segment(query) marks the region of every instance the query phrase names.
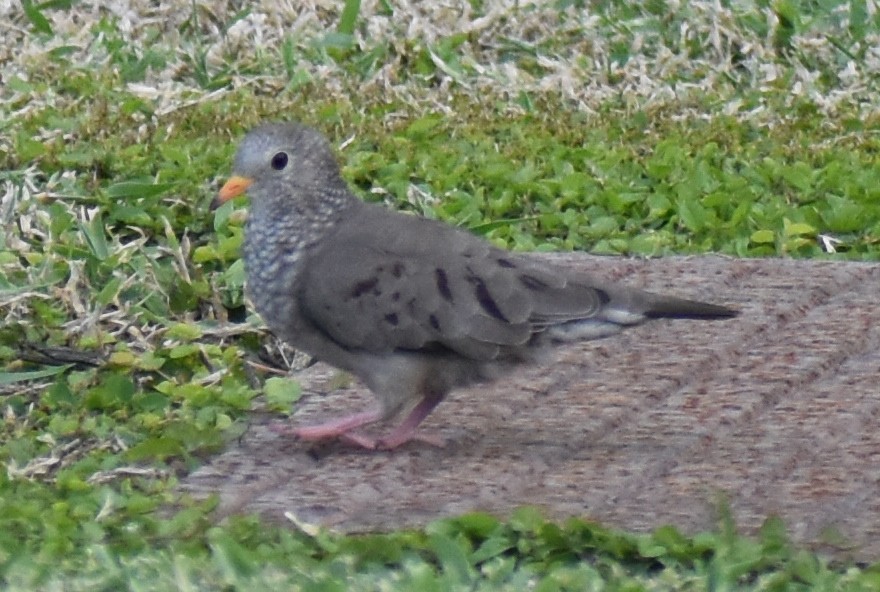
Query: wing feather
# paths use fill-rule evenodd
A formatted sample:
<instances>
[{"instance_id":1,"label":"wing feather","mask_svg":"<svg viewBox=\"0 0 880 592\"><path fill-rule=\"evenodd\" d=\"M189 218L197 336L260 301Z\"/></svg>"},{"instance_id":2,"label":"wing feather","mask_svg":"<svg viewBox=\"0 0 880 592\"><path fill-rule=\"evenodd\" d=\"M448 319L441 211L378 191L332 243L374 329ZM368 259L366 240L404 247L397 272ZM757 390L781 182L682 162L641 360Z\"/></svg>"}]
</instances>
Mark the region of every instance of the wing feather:
<instances>
[{"instance_id":1,"label":"wing feather","mask_svg":"<svg viewBox=\"0 0 880 592\"><path fill-rule=\"evenodd\" d=\"M551 325L595 316L608 298L601 289L570 282L565 275L529 259L496 248L466 232L452 227L365 204L356 219L341 224L307 260L299 300L302 313L345 348L379 351L435 349L439 345L473 359L493 359L506 348L518 348L528 343L533 334Z\"/></svg>"}]
</instances>

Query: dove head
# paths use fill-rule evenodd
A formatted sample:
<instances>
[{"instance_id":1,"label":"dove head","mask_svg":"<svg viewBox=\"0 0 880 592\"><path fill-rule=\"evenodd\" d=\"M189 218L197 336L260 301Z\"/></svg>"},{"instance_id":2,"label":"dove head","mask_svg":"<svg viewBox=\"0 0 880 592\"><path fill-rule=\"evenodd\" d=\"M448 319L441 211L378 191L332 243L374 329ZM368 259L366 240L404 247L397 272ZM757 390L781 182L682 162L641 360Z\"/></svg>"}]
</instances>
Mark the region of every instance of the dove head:
<instances>
[{"instance_id":1,"label":"dove head","mask_svg":"<svg viewBox=\"0 0 880 592\"><path fill-rule=\"evenodd\" d=\"M233 198L247 192L254 208L268 207L271 211L281 207L297 210L310 210L321 205L304 203L310 201L326 201L350 196L340 175L338 164L327 140L315 129L296 123L271 123L255 128L246 135L239 147L234 160L233 175L221 189L211 205L212 209ZM324 207L334 205L325 202Z\"/></svg>"}]
</instances>

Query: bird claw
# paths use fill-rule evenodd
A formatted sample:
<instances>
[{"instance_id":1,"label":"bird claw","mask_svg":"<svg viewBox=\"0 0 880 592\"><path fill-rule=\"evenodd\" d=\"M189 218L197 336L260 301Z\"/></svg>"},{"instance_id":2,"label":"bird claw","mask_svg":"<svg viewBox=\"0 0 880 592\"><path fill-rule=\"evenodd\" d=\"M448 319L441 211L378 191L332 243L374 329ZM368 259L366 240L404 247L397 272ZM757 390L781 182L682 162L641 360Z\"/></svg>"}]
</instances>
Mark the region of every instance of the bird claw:
<instances>
[{"instance_id":1,"label":"bird claw","mask_svg":"<svg viewBox=\"0 0 880 592\"><path fill-rule=\"evenodd\" d=\"M378 450L379 446L380 440L362 434L352 433L345 433L338 436L340 440L348 444L370 450Z\"/></svg>"},{"instance_id":2,"label":"bird claw","mask_svg":"<svg viewBox=\"0 0 880 592\"><path fill-rule=\"evenodd\" d=\"M375 441L375 449L380 450L393 450L411 441L418 441L437 448L444 448L446 445L446 440L439 436L435 436L427 434L417 433L402 437L395 438L394 433L384 438L380 438Z\"/></svg>"},{"instance_id":3,"label":"bird claw","mask_svg":"<svg viewBox=\"0 0 880 592\"><path fill-rule=\"evenodd\" d=\"M424 443L437 448L444 448L446 444L446 440L442 437L425 434L411 434L407 436L400 436L396 437L392 434L386 437L373 437L363 434L351 432L347 432L334 437L345 443L368 450L383 450L388 451L396 449L405 444L411 441L416 441Z\"/></svg>"}]
</instances>

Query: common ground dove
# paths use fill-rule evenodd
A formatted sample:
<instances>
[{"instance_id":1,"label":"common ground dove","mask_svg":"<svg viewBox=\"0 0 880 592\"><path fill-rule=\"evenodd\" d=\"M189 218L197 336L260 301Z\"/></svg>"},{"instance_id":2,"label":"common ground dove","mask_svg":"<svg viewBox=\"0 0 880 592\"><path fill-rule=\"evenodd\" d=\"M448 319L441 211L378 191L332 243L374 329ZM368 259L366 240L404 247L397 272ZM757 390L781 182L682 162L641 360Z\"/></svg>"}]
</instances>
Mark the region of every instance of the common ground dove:
<instances>
[{"instance_id":1,"label":"common ground dove","mask_svg":"<svg viewBox=\"0 0 880 592\"><path fill-rule=\"evenodd\" d=\"M557 343L606 337L651 318L717 319L736 316L737 312L722 306L651 294L553 267L543 259L502 250L459 228L360 201L348 190L327 140L313 128L293 123L274 123L258 127L246 135L237 152L232 176L212 203L212 208L247 191L251 201L245 232L244 253L249 293L259 313L277 336L317 358L361 378L380 401L377 408L317 425L295 428L292 433L305 440L340 438L368 448L394 448L413 438L417 427L452 389L495 378L514 364L535 360L540 352ZM375 440L356 429L392 417L409 409L409 414L385 437Z\"/></svg>"}]
</instances>

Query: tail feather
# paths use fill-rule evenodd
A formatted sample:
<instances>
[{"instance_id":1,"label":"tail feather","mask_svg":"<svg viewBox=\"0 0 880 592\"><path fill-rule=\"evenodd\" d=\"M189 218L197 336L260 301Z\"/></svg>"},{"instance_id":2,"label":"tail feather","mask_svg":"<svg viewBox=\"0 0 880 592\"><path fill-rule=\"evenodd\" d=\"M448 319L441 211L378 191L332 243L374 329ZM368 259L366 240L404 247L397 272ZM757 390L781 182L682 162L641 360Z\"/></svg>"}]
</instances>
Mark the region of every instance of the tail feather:
<instances>
[{"instance_id":1,"label":"tail feather","mask_svg":"<svg viewBox=\"0 0 880 592\"><path fill-rule=\"evenodd\" d=\"M678 298L656 296L649 304L643 315L649 319L664 318L693 319L724 319L738 316L739 311L724 306Z\"/></svg>"},{"instance_id":2,"label":"tail feather","mask_svg":"<svg viewBox=\"0 0 880 592\"><path fill-rule=\"evenodd\" d=\"M627 327L637 325L647 320L660 318L705 320L731 318L740 314L736 310L723 306L673 297L666 297L646 292L629 290L624 293L617 292L617 298L610 298L607 305L595 314L585 318L575 319L547 325L541 333L543 338L558 343L596 339L616 334Z\"/></svg>"}]
</instances>

